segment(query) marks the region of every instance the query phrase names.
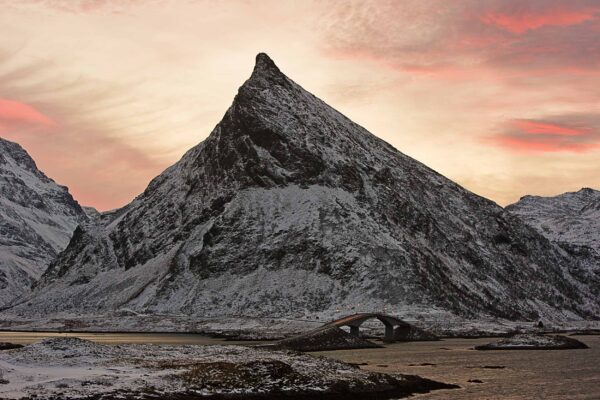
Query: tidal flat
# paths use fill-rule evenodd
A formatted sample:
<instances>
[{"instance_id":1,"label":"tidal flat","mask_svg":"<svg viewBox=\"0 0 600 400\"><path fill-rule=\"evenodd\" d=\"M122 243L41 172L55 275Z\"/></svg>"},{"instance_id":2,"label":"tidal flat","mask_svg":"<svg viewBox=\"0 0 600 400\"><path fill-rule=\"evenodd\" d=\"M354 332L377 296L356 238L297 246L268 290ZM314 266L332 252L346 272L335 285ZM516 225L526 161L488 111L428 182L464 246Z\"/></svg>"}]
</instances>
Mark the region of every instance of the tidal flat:
<instances>
[{"instance_id":1,"label":"tidal flat","mask_svg":"<svg viewBox=\"0 0 600 400\"><path fill-rule=\"evenodd\" d=\"M420 342L387 344L385 348L333 351L315 353L343 361L360 365L360 369L377 372L414 374L427 378L459 385L462 388L449 391L440 391L414 396L419 399L436 400L446 399L467 400L495 399L512 400L538 399L555 400L588 400L600 398L600 336L591 335L571 336L589 345L589 349L559 350L480 351L474 350L475 346L486 344L494 340L489 338L471 339L444 339L438 342Z\"/></svg>"}]
</instances>

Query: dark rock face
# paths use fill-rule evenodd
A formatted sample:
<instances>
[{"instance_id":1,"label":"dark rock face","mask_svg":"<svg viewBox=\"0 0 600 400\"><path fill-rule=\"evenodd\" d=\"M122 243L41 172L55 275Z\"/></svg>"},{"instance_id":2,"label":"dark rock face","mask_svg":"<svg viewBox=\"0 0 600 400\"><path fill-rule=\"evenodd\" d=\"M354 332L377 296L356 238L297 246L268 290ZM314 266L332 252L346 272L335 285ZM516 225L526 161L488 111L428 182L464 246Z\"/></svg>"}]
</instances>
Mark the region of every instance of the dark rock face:
<instances>
[{"instance_id":1,"label":"dark rock face","mask_svg":"<svg viewBox=\"0 0 600 400\"><path fill-rule=\"evenodd\" d=\"M584 281L574 272L582 259L561 249L501 207L468 191L390 146L313 96L281 73L266 55L260 54L251 78L244 83L224 117L205 141L188 151L181 160L154 179L140 196L122 209L102 216L76 233L68 247L50 267L28 305L14 310L23 313L48 313L68 310L90 312L124 308L152 312L179 312L202 315L281 315L348 310L358 305L365 310L380 310L385 305L399 313L435 308L468 317L491 315L508 318L553 319L598 315L600 301L589 288L598 281Z\"/></svg>"},{"instance_id":2,"label":"dark rock face","mask_svg":"<svg viewBox=\"0 0 600 400\"><path fill-rule=\"evenodd\" d=\"M66 187L58 185L39 170L33 160L22 147L15 143L0 138L0 306L5 305L17 297L28 293L32 285L41 275L52 259L67 246L71 235L78 223L87 220L82 209L69 193Z\"/></svg>"}]
</instances>

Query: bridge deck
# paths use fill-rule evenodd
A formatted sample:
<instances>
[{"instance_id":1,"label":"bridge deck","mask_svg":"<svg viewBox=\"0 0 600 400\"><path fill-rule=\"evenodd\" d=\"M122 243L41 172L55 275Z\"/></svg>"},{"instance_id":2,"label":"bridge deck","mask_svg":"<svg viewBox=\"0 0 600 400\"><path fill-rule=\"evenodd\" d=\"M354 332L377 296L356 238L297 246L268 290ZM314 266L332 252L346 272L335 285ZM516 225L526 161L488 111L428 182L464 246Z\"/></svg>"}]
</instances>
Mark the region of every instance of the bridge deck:
<instances>
[{"instance_id":1,"label":"bridge deck","mask_svg":"<svg viewBox=\"0 0 600 400\"><path fill-rule=\"evenodd\" d=\"M322 328L335 327L341 327L346 326L350 327L350 333L355 336L359 337L360 326L366 321L370 319L377 319L385 325L385 331L384 342L394 342L394 327L409 327L409 324L395 317L389 315L376 313L357 313L325 324Z\"/></svg>"}]
</instances>

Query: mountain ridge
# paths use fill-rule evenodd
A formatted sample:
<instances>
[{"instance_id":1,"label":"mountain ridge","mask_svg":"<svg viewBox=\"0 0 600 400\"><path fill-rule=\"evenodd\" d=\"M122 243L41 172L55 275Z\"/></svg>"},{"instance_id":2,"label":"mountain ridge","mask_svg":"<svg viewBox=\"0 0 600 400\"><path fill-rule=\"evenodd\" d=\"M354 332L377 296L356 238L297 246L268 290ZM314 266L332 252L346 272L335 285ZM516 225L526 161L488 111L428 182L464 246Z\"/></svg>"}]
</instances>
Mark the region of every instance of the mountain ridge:
<instances>
[{"instance_id":1,"label":"mountain ridge","mask_svg":"<svg viewBox=\"0 0 600 400\"><path fill-rule=\"evenodd\" d=\"M241 86L230 108L206 140L186 152L183 158L151 181L145 191L124 207L79 227L65 251L51 264L27 304L15 307L14 311L27 314L105 311L124 309L202 315L282 315L325 312L340 308L380 309L387 306L399 312L437 308L463 316L490 315L507 318L579 318L598 314L599 302L589 286L598 282L570 271L570 267L584 262L557 246L493 202L472 193L387 144L300 87L281 72L267 55L260 53L251 77Z\"/></svg>"},{"instance_id":2,"label":"mountain ridge","mask_svg":"<svg viewBox=\"0 0 600 400\"><path fill-rule=\"evenodd\" d=\"M0 306L5 305L14 299L28 292L31 286L42 274L49 263L66 247L77 224L86 219L82 209L69 193L66 187L58 184L38 169L36 163L19 144L0 138L0 267Z\"/></svg>"},{"instance_id":3,"label":"mountain ridge","mask_svg":"<svg viewBox=\"0 0 600 400\"><path fill-rule=\"evenodd\" d=\"M575 192L568 192L554 196L524 196L517 202L506 207L507 210L517 215L549 239L553 241L574 245L591 247L600 255L600 191L590 188L583 188Z\"/></svg>"}]
</instances>

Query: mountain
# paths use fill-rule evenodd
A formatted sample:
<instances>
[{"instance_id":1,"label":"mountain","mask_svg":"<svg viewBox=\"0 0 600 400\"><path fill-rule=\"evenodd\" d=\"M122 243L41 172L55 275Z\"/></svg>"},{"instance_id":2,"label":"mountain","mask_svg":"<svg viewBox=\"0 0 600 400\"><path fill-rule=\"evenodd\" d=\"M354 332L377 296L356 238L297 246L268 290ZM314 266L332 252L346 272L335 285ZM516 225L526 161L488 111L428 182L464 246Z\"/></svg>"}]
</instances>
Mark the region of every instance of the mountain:
<instances>
[{"instance_id":1,"label":"mountain","mask_svg":"<svg viewBox=\"0 0 600 400\"><path fill-rule=\"evenodd\" d=\"M581 261L496 204L470 192L413 159L366 131L286 77L266 54L259 54L252 75L240 88L230 108L206 140L187 152L182 159L151 181L146 190L128 205L78 227L66 249L48 268L30 299L11 311L34 316L60 312L91 313L123 309L153 313L274 316L325 313L337 310L385 310L398 314L436 309L467 317L490 315L508 318L576 318L597 315L600 309L594 289L599 283L571 272Z\"/></svg>"},{"instance_id":2,"label":"mountain","mask_svg":"<svg viewBox=\"0 0 600 400\"><path fill-rule=\"evenodd\" d=\"M57 184L38 169L35 163L25 150L17 144L0 138L0 306L7 304L16 297L28 292L35 281L40 278L50 262L66 247L77 225L86 219L84 212L65 187Z\"/></svg>"},{"instance_id":3,"label":"mountain","mask_svg":"<svg viewBox=\"0 0 600 400\"><path fill-rule=\"evenodd\" d=\"M526 222L552 241L579 246L587 246L600 254L600 191L589 188L584 188L576 192L569 192L554 197L526 196L522 197L517 203L507 206L507 210L519 216Z\"/></svg>"}]
</instances>

